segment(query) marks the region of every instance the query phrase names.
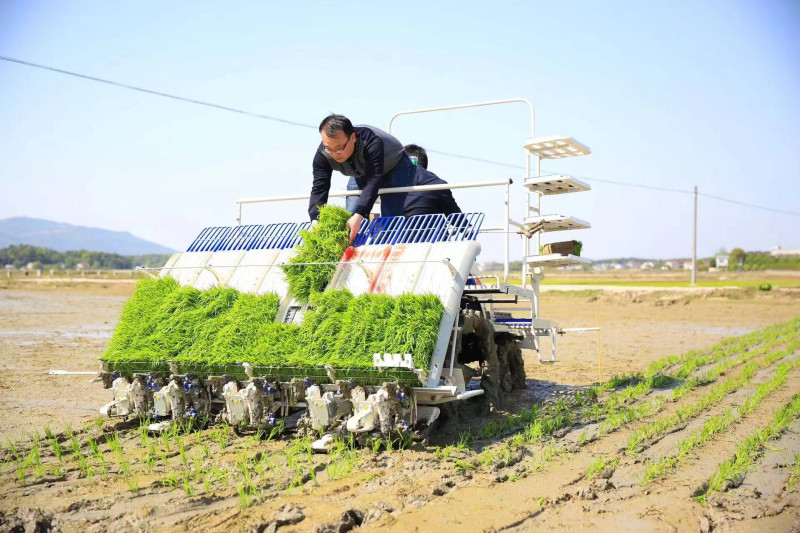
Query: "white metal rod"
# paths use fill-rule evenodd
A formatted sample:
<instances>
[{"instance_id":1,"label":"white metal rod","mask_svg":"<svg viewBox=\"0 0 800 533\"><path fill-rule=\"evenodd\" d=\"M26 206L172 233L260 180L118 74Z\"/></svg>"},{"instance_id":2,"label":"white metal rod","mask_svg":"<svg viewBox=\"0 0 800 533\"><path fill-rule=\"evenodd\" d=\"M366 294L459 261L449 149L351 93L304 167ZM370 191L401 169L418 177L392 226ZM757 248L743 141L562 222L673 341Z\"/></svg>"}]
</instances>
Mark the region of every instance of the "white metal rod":
<instances>
[{"instance_id":1,"label":"white metal rod","mask_svg":"<svg viewBox=\"0 0 800 533\"><path fill-rule=\"evenodd\" d=\"M598 327L592 327L588 328L562 328L557 331L562 332L575 332L594 331L598 331L601 329Z\"/></svg>"},{"instance_id":2,"label":"white metal rod","mask_svg":"<svg viewBox=\"0 0 800 533\"><path fill-rule=\"evenodd\" d=\"M519 102L527 104L531 113L531 137L535 138L535 110L531 102L524 98L513 98L507 99L481 102L465 104L446 106L418 109L398 112L391 117L388 126L388 132L391 133L392 123L398 117L404 115L443 111L459 109L470 108Z\"/></svg>"},{"instance_id":3,"label":"white metal rod","mask_svg":"<svg viewBox=\"0 0 800 533\"><path fill-rule=\"evenodd\" d=\"M133 270L146 271L179 270L225 268L267 267L278 266L276 267L293 266L332 265L351 265L374 264L411 264L428 263L451 264L450 260L446 258L439 260L426 260L380 261L365 261L359 260L328 262L280 263L274 264L217 265L170 267L137 267Z\"/></svg>"},{"instance_id":4,"label":"white metal rod","mask_svg":"<svg viewBox=\"0 0 800 533\"><path fill-rule=\"evenodd\" d=\"M419 191L425 191L455 189L478 188L500 186L506 186L512 182L511 178L506 180L490 181L474 183L451 184L453 183L402 187L387 188L378 190L378 194L388 194ZM244 204L274 202L310 199L310 194L301 195L279 196L237 200L236 204ZM361 190L348 190L346 191L330 191L328 197L337 197L360 196Z\"/></svg>"},{"instance_id":5,"label":"white metal rod","mask_svg":"<svg viewBox=\"0 0 800 533\"><path fill-rule=\"evenodd\" d=\"M508 282L509 271L510 249L509 251L510 241L510 183L506 185L505 198L504 215L505 225L504 254L504 276L503 281Z\"/></svg>"}]
</instances>

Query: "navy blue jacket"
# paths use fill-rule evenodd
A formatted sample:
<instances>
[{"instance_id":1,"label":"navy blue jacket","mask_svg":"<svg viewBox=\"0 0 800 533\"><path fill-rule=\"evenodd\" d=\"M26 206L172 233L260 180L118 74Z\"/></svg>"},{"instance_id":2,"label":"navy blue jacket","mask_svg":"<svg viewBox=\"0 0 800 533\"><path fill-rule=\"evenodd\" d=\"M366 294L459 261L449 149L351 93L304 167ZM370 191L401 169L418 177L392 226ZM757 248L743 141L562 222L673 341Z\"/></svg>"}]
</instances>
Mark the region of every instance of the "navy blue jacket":
<instances>
[{"instance_id":1,"label":"navy blue jacket","mask_svg":"<svg viewBox=\"0 0 800 533\"><path fill-rule=\"evenodd\" d=\"M454 213L462 213L449 189L443 190L411 192L407 195L404 207L404 215L407 217L416 215L441 213L447 215ZM445 184L448 183L423 167L418 165L416 171L414 185L424 185Z\"/></svg>"}]
</instances>

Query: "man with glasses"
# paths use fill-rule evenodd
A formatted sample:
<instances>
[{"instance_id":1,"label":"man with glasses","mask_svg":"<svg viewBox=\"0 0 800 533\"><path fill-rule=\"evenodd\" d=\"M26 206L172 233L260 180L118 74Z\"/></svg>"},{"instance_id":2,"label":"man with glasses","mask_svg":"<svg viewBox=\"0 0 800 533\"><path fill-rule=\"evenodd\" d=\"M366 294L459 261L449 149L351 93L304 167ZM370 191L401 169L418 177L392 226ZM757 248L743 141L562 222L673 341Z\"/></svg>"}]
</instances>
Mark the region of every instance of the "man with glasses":
<instances>
[{"instance_id":1,"label":"man with glasses","mask_svg":"<svg viewBox=\"0 0 800 533\"><path fill-rule=\"evenodd\" d=\"M346 198L346 208L353 214L348 222L351 243L355 237L364 219L368 217L377 197L379 188L412 186L416 168L412 163L400 142L388 133L371 126L353 126L349 119L341 115L330 114L319 125L321 141L313 160L313 181L308 213L313 223L319 216L318 206L327 203L333 170L351 178L348 190L359 189L362 196ZM381 195L381 216L403 216L407 193Z\"/></svg>"}]
</instances>

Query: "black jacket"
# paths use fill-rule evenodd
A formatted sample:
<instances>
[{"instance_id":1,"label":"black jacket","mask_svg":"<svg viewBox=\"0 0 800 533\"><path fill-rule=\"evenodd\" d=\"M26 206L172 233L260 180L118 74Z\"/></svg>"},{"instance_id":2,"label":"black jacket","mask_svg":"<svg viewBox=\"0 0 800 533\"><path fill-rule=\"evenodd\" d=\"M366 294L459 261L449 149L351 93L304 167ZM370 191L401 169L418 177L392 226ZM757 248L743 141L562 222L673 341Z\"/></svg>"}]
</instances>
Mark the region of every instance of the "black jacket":
<instances>
[{"instance_id":1,"label":"black jacket","mask_svg":"<svg viewBox=\"0 0 800 533\"><path fill-rule=\"evenodd\" d=\"M441 213L447 215L454 213L462 213L449 189L444 190L426 191L412 192L408 194L405 202L404 211L406 217L416 215ZM423 185L444 184L448 183L421 166L417 166L415 177L414 185Z\"/></svg>"},{"instance_id":2,"label":"black jacket","mask_svg":"<svg viewBox=\"0 0 800 533\"><path fill-rule=\"evenodd\" d=\"M390 173L400 160L404 152L403 145L394 137L380 129L370 126L354 126L356 137L364 151L364 170L361 174L351 162L357 155L355 151L349 160L342 164L334 163L339 171L348 176L354 176L362 192L355 212L367 218L377 198L383 176ZM318 206L327 203L331 184L331 178L334 168L324 152L321 142L313 158L313 182L308 212L312 221L319 217Z\"/></svg>"}]
</instances>

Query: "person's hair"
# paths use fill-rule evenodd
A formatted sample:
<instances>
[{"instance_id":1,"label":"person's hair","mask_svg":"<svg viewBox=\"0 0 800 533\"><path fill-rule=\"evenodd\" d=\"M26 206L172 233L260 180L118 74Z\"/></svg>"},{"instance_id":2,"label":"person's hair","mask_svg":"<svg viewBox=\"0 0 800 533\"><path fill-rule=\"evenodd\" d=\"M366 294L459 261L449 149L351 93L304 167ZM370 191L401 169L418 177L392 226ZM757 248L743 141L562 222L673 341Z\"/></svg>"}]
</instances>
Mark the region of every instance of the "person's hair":
<instances>
[{"instance_id":1,"label":"person's hair","mask_svg":"<svg viewBox=\"0 0 800 533\"><path fill-rule=\"evenodd\" d=\"M350 120L346 117L342 115L330 114L322 120L319 126L319 131L320 133L324 132L328 137L335 137L342 130L348 138L354 133L354 128Z\"/></svg>"},{"instance_id":2,"label":"person's hair","mask_svg":"<svg viewBox=\"0 0 800 533\"><path fill-rule=\"evenodd\" d=\"M411 157L416 157L419 165L426 169L428 165L428 158L425 149L418 145L414 144L409 144L404 147L405 153Z\"/></svg>"}]
</instances>

